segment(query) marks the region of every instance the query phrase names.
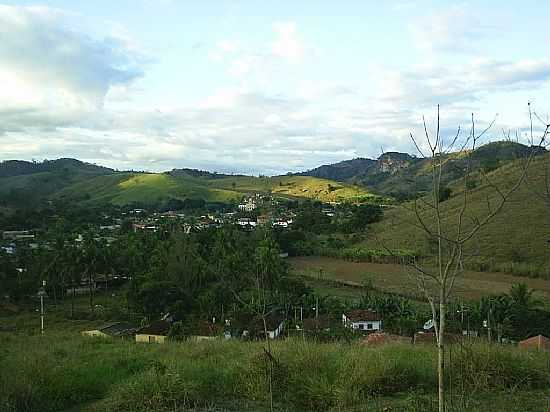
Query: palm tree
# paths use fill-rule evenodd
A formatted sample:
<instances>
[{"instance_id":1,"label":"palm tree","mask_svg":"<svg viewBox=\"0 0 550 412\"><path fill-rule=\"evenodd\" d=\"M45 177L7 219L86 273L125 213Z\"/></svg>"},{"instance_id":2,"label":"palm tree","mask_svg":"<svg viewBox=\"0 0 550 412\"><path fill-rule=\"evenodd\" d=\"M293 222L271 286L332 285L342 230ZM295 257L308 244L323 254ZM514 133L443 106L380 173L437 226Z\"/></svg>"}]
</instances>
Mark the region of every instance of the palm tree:
<instances>
[{"instance_id":1,"label":"palm tree","mask_svg":"<svg viewBox=\"0 0 550 412\"><path fill-rule=\"evenodd\" d=\"M529 289L526 284L522 283L512 285L510 290L509 295L512 301L513 305L519 308L527 310L532 309L537 306L541 303L536 299L533 296L534 291Z\"/></svg>"}]
</instances>

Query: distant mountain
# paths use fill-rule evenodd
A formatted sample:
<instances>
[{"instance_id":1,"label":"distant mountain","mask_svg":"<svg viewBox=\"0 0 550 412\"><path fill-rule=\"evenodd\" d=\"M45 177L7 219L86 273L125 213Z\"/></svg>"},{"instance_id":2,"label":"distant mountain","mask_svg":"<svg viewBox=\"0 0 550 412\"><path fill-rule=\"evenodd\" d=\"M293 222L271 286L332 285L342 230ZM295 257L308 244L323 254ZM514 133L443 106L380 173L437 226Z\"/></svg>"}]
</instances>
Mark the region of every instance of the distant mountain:
<instances>
[{"instance_id":1,"label":"distant mountain","mask_svg":"<svg viewBox=\"0 0 550 412\"><path fill-rule=\"evenodd\" d=\"M96 175L107 174L114 173L113 169L84 162L70 158L62 158L55 160L46 160L42 162L33 162L17 160L9 160L0 162L0 178L18 176L46 172L70 172L95 174Z\"/></svg>"},{"instance_id":2,"label":"distant mountain","mask_svg":"<svg viewBox=\"0 0 550 412\"><path fill-rule=\"evenodd\" d=\"M334 164L327 165L323 165L305 172L298 173L295 175L307 176L311 176L339 181L346 181L352 179L357 176L364 173L377 164L376 160L364 158L354 158L356 159L342 161Z\"/></svg>"},{"instance_id":3,"label":"distant mountain","mask_svg":"<svg viewBox=\"0 0 550 412\"><path fill-rule=\"evenodd\" d=\"M270 192L282 197L297 198L307 198L330 202L372 199L377 196L392 197L398 200L405 200L429 190L431 185L429 159L417 158L406 153L388 152L375 159L358 158L316 168L309 171L293 175L269 177L256 177L240 175L229 175L187 168L177 169L164 173L122 172L73 159L62 159L40 162L30 162L13 160L0 162L0 207L32 207L50 200L96 203L106 202L120 204L136 203L157 204L171 200L198 199L215 202L234 202L247 193ZM471 155L473 171L479 170L492 171L516 159L524 157L531 149L527 146L512 142L493 142L479 148ZM448 166L442 178L443 184L450 184L463 175L467 159L462 153L452 153L448 155ZM546 153L546 149L538 148L539 154Z\"/></svg>"},{"instance_id":4,"label":"distant mountain","mask_svg":"<svg viewBox=\"0 0 550 412\"><path fill-rule=\"evenodd\" d=\"M389 152L382 154L377 160L361 158L345 161L330 165L325 165L297 174L303 176L312 176L328 178L338 181L360 185L368 188L375 193L394 197L398 199L407 199L418 193L429 191L431 183L429 159L415 157L406 153ZM481 170L490 171L500 167L510 161L524 157L530 152L530 147L519 143L507 141L489 143L476 149L471 158L473 170ZM466 166L466 157L459 153L452 153L448 155L449 163L442 178L443 184L448 184L462 176ZM536 148L538 154L546 153L545 148Z\"/></svg>"},{"instance_id":5,"label":"distant mountain","mask_svg":"<svg viewBox=\"0 0 550 412\"><path fill-rule=\"evenodd\" d=\"M211 172L197 169L185 168L180 168L178 169L174 169L165 173L171 176L177 177L180 176L195 177L211 179L219 179L236 176L245 176L237 174L232 175L214 172Z\"/></svg>"},{"instance_id":6,"label":"distant mountain","mask_svg":"<svg viewBox=\"0 0 550 412\"><path fill-rule=\"evenodd\" d=\"M270 192L277 196L289 198L306 198L324 201L364 200L377 198L365 189L353 185L312 177L258 177L239 175L230 175L192 169L177 169L164 173L121 172L72 159L59 159L45 162L7 161L0 163L0 207L30 208L42 205L49 201L86 204L93 205L107 203L122 205L129 204L136 204L156 206L187 200L202 200L208 202L238 202L245 194Z\"/></svg>"}]
</instances>

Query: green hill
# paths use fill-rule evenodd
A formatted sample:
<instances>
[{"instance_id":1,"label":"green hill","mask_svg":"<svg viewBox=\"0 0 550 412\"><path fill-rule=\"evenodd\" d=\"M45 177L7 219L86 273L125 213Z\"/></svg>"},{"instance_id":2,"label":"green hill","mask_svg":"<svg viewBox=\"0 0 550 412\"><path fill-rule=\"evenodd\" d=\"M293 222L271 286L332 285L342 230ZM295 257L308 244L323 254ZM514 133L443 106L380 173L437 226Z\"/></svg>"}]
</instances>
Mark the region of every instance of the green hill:
<instances>
[{"instance_id":1,"label":"green hill","mask_svg":"<svg viewBox=\"0 0 550 412\"><path fill-rule=\"evenodd\" d=\"M238 202L245 194L260 193L271 193L276 196L291 198L308 198L327 202L332 201L365 201L377 199L377 197L368 193L365 189L354 186L311 177L275 177L263 178L244 176L236 176L219 178L203 177L195 177L184 174L162 173L116 173L110 175L97 177L74 184L67 187L55 194L55 198L62 200L92 203L110 203L121 205L136 203L153 205L162 203L171 199L201 199L208 202Z\"/></svg>"},{"instance_id":2,"label":"green hill","mask_svg":"<svg viewBox=\"0 0 550 412\"><path fill-rule=\"evenodd\" d=\"M257 177L238 175L227 175L191 169L177 169L164 173L119 172L73 159L60 159L41 163L20 161L8 161L0 163L0 207L35 207L49 200L53 200L94 204L109 203L119 205L133 204L158 205L173 199L183 200L188 199L227 203L238 202L244 195L254 193L271 193L279 197L294 198L306 198L329 202L354 201L371 201L379 199L362 188L356 186L313 177Z\"/></svg>"},{"instance_id":3,"label":"green hill","mask_svg":"<svg viewBox=\"0 0 550 412\"><path fill-rule=\"evenodd\" d=\"M489 224L479 231L478 235L466 245L467 261L487 269L513 270L519 274L540 273L550 261L550 217L548 213L550 200L540 198L546 189L545 180L546 169L550 163L550 154L534 158L529 171L528 178L510 198L501 211ZM383 220L373 226L367 243L370 247L409 248L426 255L434 253L434 245L419 228L410 202L387 211ZM468 209L464 218L465 225L470 226L481 219L497 204L499 196L497 191L485 180L478 176L475 189L470 190L468 198ZM442 204L446 234L455 233L457 226L457 216L463 201L463 189L456 183L451 183L452 194L450 198ZM522 161L514 161L494 170L487 175L492 183L502 189L510 188L518 179L522 171ZM419 201L420 215L430 222L430 217L433 212Z\"/></svg>"},{"instance_id":4,"label":"green hill","mask_svg":"<svg viewBox=\"0 0 550 412\"><path fill-rule=\"evenodd\" d=\"M322 177L367 187L373 192L401 199L413 198L416 193L430 190L429 159L417 158L406 153L388 152L380 156L377 160L369 159L361 159L348 160L331 165L325 165L301 174L309 176ZM489 171L496 169L513 160L524 157L531 149L527 146L519 143L508 141L491 142L476 149L471 157L473 169ZM455 153L448 154L449 163L442 177L444 186L461 177L465 166L465 158ZM540 148L540 154L546 153L545 149Z\"/></svg>"},{"instance_id":5,"label":"green hill","mask_svg":"<svg viewBox=\"0 0 550 412\"><path fill-rule=\"evenodd\" d=\"M60 159L51 161L45 161L41 163L21 161L6 161L0 163L0 206L23 207L35 207L50 197L55 193L70 185L96 177L109 175L115 172L111 169L86 163L73 159Z\"/></svg>"}]
</instances>

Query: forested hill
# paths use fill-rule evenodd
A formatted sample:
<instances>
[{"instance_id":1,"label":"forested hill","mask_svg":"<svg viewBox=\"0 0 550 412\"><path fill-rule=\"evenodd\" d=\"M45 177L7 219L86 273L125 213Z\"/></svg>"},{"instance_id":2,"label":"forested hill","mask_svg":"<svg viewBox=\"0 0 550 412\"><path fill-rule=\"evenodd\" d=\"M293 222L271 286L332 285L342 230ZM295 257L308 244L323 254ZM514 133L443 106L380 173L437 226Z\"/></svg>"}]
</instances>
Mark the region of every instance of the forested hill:
<instances>
[{"instance_id":1,"label":"forested hill","mask_svg":"<svg viewBox=\"0 0 550 412\"><path fill-rule=\"evenodd\" d=\"M367 187L373 192L394 197L401 200L414 197L418 192L422 193L429 190L431 182L430 176L429 159L412 156L406 153L392 152L383 153L377 160L361 158L343 161L335 164L322 166L299 174L299 175L320 177ZM498 168L513 160L524 157L531 151L530 147L519 143L508 141L501 141L486 144L476 149L472 155L473 169L478 170L482 169L488 172ZM443 184L448 184L462 176L466 161L464 153L450 153L449 162L442 179ZM541 154L547 151L543 148L536 148L536 153Z\"/></svg>"},{"instance_id":2,"label":"forested hill","mask_svg":"<svg viewBox=\"0 0 550 412\"><path fill-rule=\"evenodd\" d=\"M199 199L209 202L236 202L246 194L268 192L284 197L313 199L325 202L360 201L372 201L377 196L392 197L399 201L410 199L429 190L431 185L429 159L418 158L406 153L386 152L376 160L361 158L345 161L332 165L325 165L301 174L269 177L258 177L239 175L230 175L186 168L173 170L165 173L123 172L73 159L66 158L41 162L30 162L14 160L0 162L0 207L32 207L50 200L85 202L91 204L108 203L125 204L132 203L155 204L173 199ZM471 157L474 170L493 171L527 154L531 150L527 145L506 141L490 143L477 149ZM462 176L466 160L464 153L451 153L442 181L445 186ZM546 153L546 149L538 148L537 152Z\"/></svg>"},{"instance_id":3,"label":"forested hill","mask_svg":"<svg viewBox=\"0 0 550 412\"><path fill-rule=\"evenodd\" d=\"M370 201L376 197L363 188L349 184L335 182L331 180L303 176L258 177L239 175L229 175L191 169L175 169L167 173L121 172L72 159L39 162L7 161L0 164L0 208L28 208L37 207L51 201L75 203L90 206L105 204L156 206L168 204L172 201L199 200L216 203L237 203L246 195L256 193L271 193L279 197L294 198L305 198L328 202L355 201Z\"/></svg>"},{"instance_id":4,"label":"forested hill","mask_svg":"<svg viewBox=\"0 0 550 412\"><path fill-rule=\"evenodd\" d=\"M61 172L84 173L95 175L100 175L114 173L113 169L108 168L70 158L62 158L54 160L46 160L42 162L33 162L17 160L9 160L0 162L0 178L17 176L48 172Z\"/></svg>"}]
</instances>

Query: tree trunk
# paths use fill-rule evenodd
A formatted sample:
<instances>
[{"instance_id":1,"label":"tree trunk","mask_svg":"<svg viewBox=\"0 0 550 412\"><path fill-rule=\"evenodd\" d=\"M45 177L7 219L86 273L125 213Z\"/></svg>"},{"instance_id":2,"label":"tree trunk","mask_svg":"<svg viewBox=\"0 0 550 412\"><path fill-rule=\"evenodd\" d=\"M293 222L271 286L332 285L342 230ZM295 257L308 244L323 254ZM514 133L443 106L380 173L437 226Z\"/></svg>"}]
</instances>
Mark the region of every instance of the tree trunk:
<instances>
[{"instance_id":1,"label":"tree trunk","mask_svg":"<svg viewBox=\"0 0 550 412\"><path fill-rule=\"evenodd\" d=\"M74 284L75 283L73 283L71 303L71 319L74 319L75 299L76 292L76 288Z\"/></svg>"},{"instance_id":2,"label":"tree trunk","mask_svg":"<svg viewBox=\"0 0 550 412\"><path fill-rule=\"evenodd\" d=\"M262 319L264 328L264 332L266 341L268 355L269 369L269 384L270 406L270 411L272 412L274 411L273 398L273 372L272 357L270 341L268 334L266 321L265 314L262 314Z\"/></svg>"},{"instance_id":3,"label":"tree trunk","mask_svg":"<svg viewBox=\"0 0 550 412\"><path fill-rule=\"evenodd\" d=\"M93 312L93 290L92 277L91 272L88 276L89 295L89 301L90 311Z\"/></svg>"},{"instance_id":4,"label":"tree trunk","mask_svg":"<svg viewBox=\"0 0 550 412\"><path fill-rule=\"evenodd\" d=\"M446 303L443 295L439 305L439 323L437 344L438 352L438 412L445 412L445 380L444 382L445 374L445 369L444 346L446 311Z\"/></svg>"}]
</instances>

